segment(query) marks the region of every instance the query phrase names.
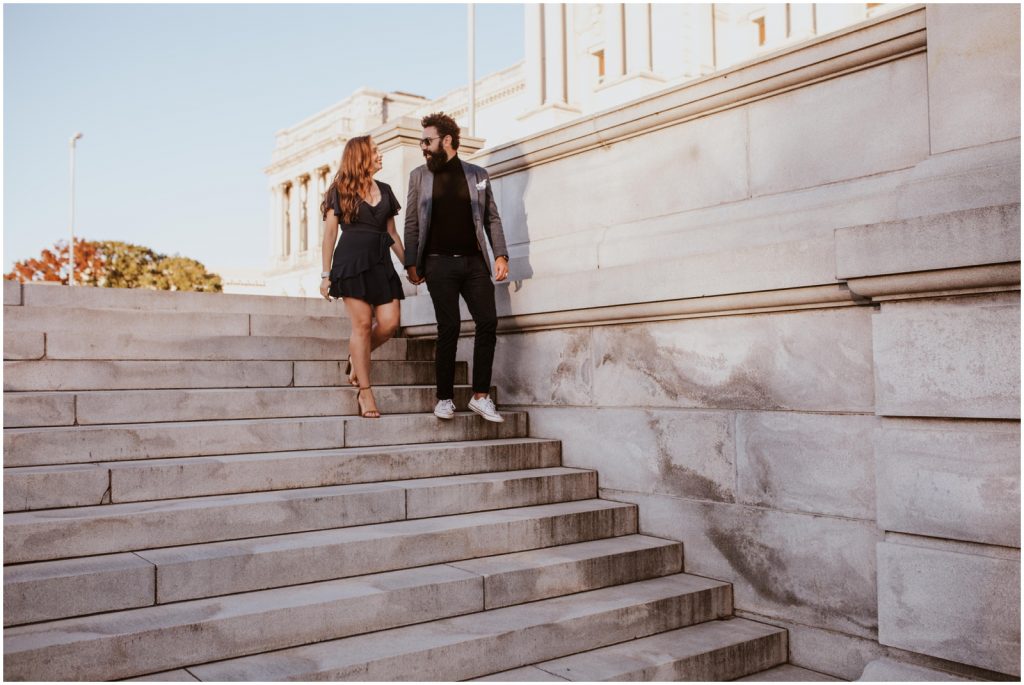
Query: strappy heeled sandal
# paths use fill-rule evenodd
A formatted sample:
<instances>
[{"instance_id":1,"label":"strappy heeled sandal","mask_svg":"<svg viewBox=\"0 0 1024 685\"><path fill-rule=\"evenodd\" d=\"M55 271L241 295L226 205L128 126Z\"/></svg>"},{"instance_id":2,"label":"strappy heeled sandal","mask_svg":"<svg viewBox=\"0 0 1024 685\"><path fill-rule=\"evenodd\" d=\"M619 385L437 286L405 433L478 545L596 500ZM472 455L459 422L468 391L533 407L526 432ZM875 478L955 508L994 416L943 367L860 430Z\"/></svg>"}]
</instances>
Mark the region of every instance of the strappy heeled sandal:
<instances>
[{"instance_id":1,"label":"strappy heeled sandal","mask_svg":"<svg viewBox=\"0 0 1024 685\"><path fill-rule=\"evenodd\" d=\"M360 387L357 393L357 402L360 413L363 418L374 418L372 419L380 418L381 415L378 409L363 410L362 396L361 393L365 390L370 390L373 386L367 386L365 387Z\"/></svg>"},{"instance_id":2,"label":"strappy heeled sandal","mask_svg":"<svg viewBox=\"0 0 1024 685\"><path fill-rule=\"evenodd\" d=\"M346 376L350 385L354 386L358 386L358 379L353 378L352 371L352 359L350 354L347 358L347 363L345 371Z\"/></svg>"}]
</instances>

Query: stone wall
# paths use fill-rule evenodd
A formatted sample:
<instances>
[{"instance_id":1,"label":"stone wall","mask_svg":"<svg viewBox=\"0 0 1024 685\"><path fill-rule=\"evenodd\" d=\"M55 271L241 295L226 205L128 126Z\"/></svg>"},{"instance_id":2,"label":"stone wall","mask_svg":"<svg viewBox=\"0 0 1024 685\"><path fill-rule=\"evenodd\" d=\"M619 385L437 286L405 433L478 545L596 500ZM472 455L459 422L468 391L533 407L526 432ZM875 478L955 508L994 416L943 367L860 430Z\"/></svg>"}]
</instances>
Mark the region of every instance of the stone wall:
<instances>
[{"instance_id":1,"label":"stone wall","mask_svg":"<svg viewBox=\"0 0 1024 685\"><path fill-rule=\"evenodd\" d=\"M500 327L495 376L500 406L529 408L532 435L562 439L565 465L599 469L602 497L639 504L641 531L683 541L686 571L733 581L738 614L788 627L793 663L846 678L858 678L867 663L882 657L974 676L1019 675L1020 570L1020 270L1019 7L1006 5L928 5L908 8L609 111L477 155L490 172L510 242L512 283L498 288ZM423 287L403 304L403 322L411 334L433 334L433 310ZM471 360L471 338L462 338L459 359Z\"/></svg>"}]
</instances>

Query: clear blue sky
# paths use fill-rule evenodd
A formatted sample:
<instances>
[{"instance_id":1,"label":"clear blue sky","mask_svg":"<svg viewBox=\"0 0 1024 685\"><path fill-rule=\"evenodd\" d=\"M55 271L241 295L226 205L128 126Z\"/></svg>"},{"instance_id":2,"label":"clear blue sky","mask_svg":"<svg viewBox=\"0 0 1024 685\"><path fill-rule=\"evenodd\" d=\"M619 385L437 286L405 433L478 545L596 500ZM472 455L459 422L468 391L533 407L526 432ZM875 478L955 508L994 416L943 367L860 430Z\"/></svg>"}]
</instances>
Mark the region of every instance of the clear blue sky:
<instances>
[{"instance_id":1,"label":"clear blue sky","mask_svg":"<svg viewBox=\"0 0 1024 685\"><path fill-rule=\"evenodd\" d=\"M16 261L33 256L68 234L68 139L78 129L84 133L77 152L76 234L90 239L122 240L198 259L210 266L267 266L269 250L269 193L262 169L269 164L275 133L342 99L361 86L437 97L466 83L466 6L457 4L285 5L4 5L4 272ZM523 5L477 5L477 76L506 68L523 57Z\"/></svg>"}]
</instances>

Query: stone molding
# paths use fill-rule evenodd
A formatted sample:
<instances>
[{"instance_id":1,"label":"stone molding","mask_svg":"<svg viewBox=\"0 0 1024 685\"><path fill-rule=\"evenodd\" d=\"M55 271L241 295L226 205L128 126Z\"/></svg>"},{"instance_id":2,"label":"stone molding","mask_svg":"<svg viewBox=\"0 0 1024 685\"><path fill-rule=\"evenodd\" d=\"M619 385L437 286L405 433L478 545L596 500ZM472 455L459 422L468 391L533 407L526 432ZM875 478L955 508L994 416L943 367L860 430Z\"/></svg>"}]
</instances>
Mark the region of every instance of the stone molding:
<instances>
[{"instance_id":1,"label":"stone molding","mask_svg":"<svg viewBox=\"0 0 1024 685\"><path fill-rule=\"evenodd\" d=\"M1011 291L1019 290L1021 274L1019 262L895 274L849 279L847 285L852 293L876 301Z\"/></svg>"},{"instance_id":2,"label":"stone molding","mask_svg":"<svg viewBox=\"0 0 1024 685\"><path fill-rule=\"evenodd\" d=\"M868 302L841 284L829 285L661 301L505 316L499 311L498 332L513 332L621 324L691 318L734 315L863 305ZM412 337L436 335L436 326L432 323L403 327L403 333ZM475 328L472 320L463 320L462 334L471 334Z\"/></svg>"},{"instance_id":3,"label":"stone molding","mask_svg":"<svg viewBox=\"0 0 1024 685\"><path fill-rule=\"evenodd\" d=\"M925 9L923 5L916 5L797 46L790 47L651 96L624 107L618 107L559 126L537 135L492 148L474 158L474 162L487 168L491 177L495 178L662 128L730 109L798 88L926 51Z\"/></svg>"}]
</instances>

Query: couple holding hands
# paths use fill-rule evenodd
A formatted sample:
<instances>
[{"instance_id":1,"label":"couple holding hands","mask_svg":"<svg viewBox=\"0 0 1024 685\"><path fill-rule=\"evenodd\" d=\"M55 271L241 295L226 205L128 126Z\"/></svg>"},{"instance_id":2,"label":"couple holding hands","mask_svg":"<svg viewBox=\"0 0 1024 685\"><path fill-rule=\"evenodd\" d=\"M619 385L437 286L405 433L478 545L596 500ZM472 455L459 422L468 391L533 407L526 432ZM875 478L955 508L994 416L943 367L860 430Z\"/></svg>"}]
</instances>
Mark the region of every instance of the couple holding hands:
<instances>
[{"instance_id":1,"label":"couple holding hands","mask_svg":"<svg viewBox=\"0 0 1024 685\"><path fill-rule=\"evenodd\" d=\"M495 281L504 281L508 275L508 256L501 223L486 170L459 159L460 129L451 117L437 112L422 118L423 137L419 144L426 163L412 171L409 182L403 244L398 235L394 219L401 207L390 186L372 178L382 167L382 157L370 136L355 137L346 144L339 169L320 206L325 220L321 296L342 298L352 325L347 372L349 383L358 386L359 413L368 419L380 416L370 385L370 353L393 336L400 323L400 300L404 299L402 285L390 259L389 248L405 266L410 283L426 283L436 314L438 337L435 363L437 403L433 413L440 419L454 418L454 373L460 326L459 296L464 299L475 324L471 410L492 422L503 421L488 393L496 341ZM493 272L487 254L488 239L494 255Z\"/></svg>"}]
</instances>

